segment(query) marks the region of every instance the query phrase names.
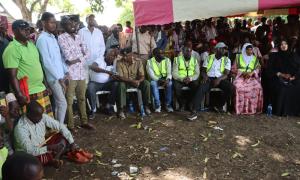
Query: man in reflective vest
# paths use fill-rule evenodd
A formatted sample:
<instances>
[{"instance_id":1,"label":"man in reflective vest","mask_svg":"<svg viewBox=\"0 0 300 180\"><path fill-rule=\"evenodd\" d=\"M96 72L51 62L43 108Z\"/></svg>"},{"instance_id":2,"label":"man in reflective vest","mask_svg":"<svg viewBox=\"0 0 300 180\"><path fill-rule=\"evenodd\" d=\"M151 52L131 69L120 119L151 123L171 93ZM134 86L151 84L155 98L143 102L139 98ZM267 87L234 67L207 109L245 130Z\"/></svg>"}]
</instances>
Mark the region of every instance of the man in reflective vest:
<instances>
[{"instance_id":1,"label":"man in reflective vest","mask_svg":"<svg viewBox=\"0 0 300 180\"><path fill-rule=\"evenodd\" d=\"M186 118L191 121L197 119L197 111L200 107L200 105L206 93L210 91L211 88L218 88L222 89L223 93L223 100L222 104L225 104L225 102L229 101L234 91L234 87L231 82L227 80L229 74L231 69L231 62L229 58L225 56L225 54L227 47L223 42L219 42L215 47L215 54L210 55L204 62L202 71L201 76L202 74L202 80L201 84L196 92L196 97L198 98L195 98L193 104L194 104L193 108L194 108L190 116Z\"/></svg>"},{"instance_id":2,"label":"man in reflective vest","mask_svg":"<svg viewBox=\"0 0 300 180\"><path fill-rule=\"evenodd\" d=\"M162 57L161 51L158 47L153 50L153 56L152 58L148 60L147 64L146 69L151 81L151 87L155 102L155 112L161 112L161 105L159 93L159 86L161 86L165 88L166 92L165 98L166 104L166 108L167 112L173 112L172 103L172 86L171 61L167 58L163 56Z\"/></svg>"},{"instance_id":3,"label":"man in reflective vest","mask_svg":"<svg viewBox=\"0 0 300 180\"><path fill-rule=\"evenodd\" d=\"M189 47L184 47L182 51L183 52L179 54L179 56L174 59L173 67L173 71L172 73L174 80L174 84L175 94L178 100L180 106L180 110L183 111L185 106L186 100L182 95L182 88L185 87L189 87L191 91L190 95L188 99L191 100L195 98L194 96L199 84L198 79L200 74L200 70L198 62L195 58L191 55L192 49L188 48Z\"/></svg>"}]
</instances>

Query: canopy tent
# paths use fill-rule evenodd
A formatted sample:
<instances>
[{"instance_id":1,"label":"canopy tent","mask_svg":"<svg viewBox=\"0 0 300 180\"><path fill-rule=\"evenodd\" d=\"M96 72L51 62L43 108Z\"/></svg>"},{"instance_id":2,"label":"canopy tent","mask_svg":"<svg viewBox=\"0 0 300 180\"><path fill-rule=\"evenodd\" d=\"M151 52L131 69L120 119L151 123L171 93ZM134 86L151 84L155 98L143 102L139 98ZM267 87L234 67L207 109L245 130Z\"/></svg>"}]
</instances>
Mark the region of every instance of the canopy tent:
<instances>
[{"instance_id":1,"label":"canopy tent","mask_svg":"<svg viewBox=\"0 0 300 180\"><path fill-rule=\"evenodd\" d=\"M167 24L172 22L176 22L190 20L205 18L224 16L239 14L244 14L248 12L255 12L259 10L263 10L277 8L284 8L295 7L300 6L300 0L134 0L133 3L135 20L135 24L138 26L142 25L163 24Z\"/></svg>"}]
</instances>

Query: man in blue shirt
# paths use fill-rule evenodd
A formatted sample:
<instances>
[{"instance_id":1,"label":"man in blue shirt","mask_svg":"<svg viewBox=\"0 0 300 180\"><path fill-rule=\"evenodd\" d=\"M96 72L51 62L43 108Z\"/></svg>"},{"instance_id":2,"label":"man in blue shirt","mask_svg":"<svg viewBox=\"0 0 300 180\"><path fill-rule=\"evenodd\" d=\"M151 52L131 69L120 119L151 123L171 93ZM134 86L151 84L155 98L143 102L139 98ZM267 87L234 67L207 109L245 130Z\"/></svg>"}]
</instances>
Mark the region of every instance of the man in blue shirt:
<instances>
[{"instance_id":1,"label":"man in blue shirt","mask_svg":"<svg viewBox=\"0 0 300 180\"><path fill-rule=\"evenodd\" d=\"M65 118L67 106L66 98L65 97L66 83L65 83L68 78L68 74L66 66L63 62L61 53L60 48L56 39L53 34L56 29L56 20L53 14L49 13L50 12L45 12L41 18L43 25L43 31L40 35L36 43L36 45L40 53L42 58L42 62L46 77L49 85L52 91L55 102L55 118L61 123L63 123Z\"/></svg>"}]
</instances>

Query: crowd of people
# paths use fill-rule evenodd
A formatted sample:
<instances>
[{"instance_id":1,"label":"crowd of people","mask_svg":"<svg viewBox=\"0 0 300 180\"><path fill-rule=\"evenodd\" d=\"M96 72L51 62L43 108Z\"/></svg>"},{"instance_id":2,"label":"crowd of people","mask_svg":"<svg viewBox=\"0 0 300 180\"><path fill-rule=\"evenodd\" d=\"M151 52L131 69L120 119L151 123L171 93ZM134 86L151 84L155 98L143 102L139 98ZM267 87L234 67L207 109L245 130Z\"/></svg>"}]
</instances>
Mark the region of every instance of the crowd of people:
<instances>
[{"instance_id":1,"label":"crowd of people","mask_svg":"<svg viewBox=\"0 0 300 180\"><path fill-rule=\"evenodd\" d=\"M8 38L4 24L0 24L0 81L1 122L2 126L0 156L4 159L3 175L13 171L8 169L14 166L10 161L20 158L28 159L28 166L35 166L36 176L40 176L42 165L51 165L58 167L64 163L60 158L64 155L77 163L87 163L93 156L76 145L72 135L77 131L74 120L74 100L75 98L82 129L96 130L89 120L94 119L97 111L98 91L109 91L107 98L100 97L100 101L104 106L105 113L113 117L116 105L117 117L125 120L128 109L137 98L126 92L133 87L141 91L142 106L136 107L150 117L151 111L158 113L164 110L171 114L174 110L191 112L185 119L191 121L196 120L203 107L201 106L212 89L219 88L221 95L213 109L221 113L223 105L227 104L227 110L240 115L259 114L271 108L276 116L297 116L300 112L299 102L300 98L300 43L298 39L300 27L299 15L289 15L286 21L279 17L272 20L264 17L258 19L253 25L253 19L239 19L231 20L224 18L188 21L154 26L141 26L135 32L128 21L124 30L121 24L114 25L109 29L98 26L94 15L89 15L86 19L87 27L82 27L79 22L68 16L63 16L59 24L52 13L46 12L42 15L38 31L33 31L28 22L17 19L12 25L14 39ZM15 153L16 157L4 163L7 156L14 156L14 151L23 151L29 154ZM36 156L38 162L27 155ZM178 110L174 105L178 101ZM161 100L162 90L165 92Z\"/></svg>"}]
</instances>

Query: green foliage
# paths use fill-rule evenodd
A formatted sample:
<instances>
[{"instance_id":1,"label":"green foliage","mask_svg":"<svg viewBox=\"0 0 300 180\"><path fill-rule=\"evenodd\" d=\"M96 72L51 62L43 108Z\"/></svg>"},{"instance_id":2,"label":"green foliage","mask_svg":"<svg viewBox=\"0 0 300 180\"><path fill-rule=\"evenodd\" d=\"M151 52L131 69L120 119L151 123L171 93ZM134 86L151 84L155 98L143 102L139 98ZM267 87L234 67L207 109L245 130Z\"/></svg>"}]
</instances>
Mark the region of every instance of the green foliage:
<instances>
[{"instance_id":1,"label":"green foliage","mask_svg":"<svg viewBox=\"0 0 300 180\"><path fill-rule=\"evenodd\" d=\"M104 9L103 2L103 0L89 0L89 2L91 6L91 11L94 12L101 12L102 13Z\"/></svg>"},{"instance_id":2,"label":"green foliage","mask_svg":"<svg viewBox=\"0 0 300 180\"><path fill-rule=\"evenodd\" d=\"M74 4L72 4L70 0L50 0L49 3L49 5L56 7L60 10L60 12L74 13L76 10L74 6Z\"/></svg>"},{"instance_id":3,"label":"green foliage","mask_svg":"<svg viewBox=\"0 0 300 180\"><path fill-rule=\"evenodd\" d=\"M122 5L123 11L121 13L119 18L118 21L120 24L125 25L126 21L130 21L132 24L133 27L134 25L134 21L133 6L132 2L128 2L130 1L126 2L125 5L123 2L123 7Z\"/></svg>"}]
</instances>

